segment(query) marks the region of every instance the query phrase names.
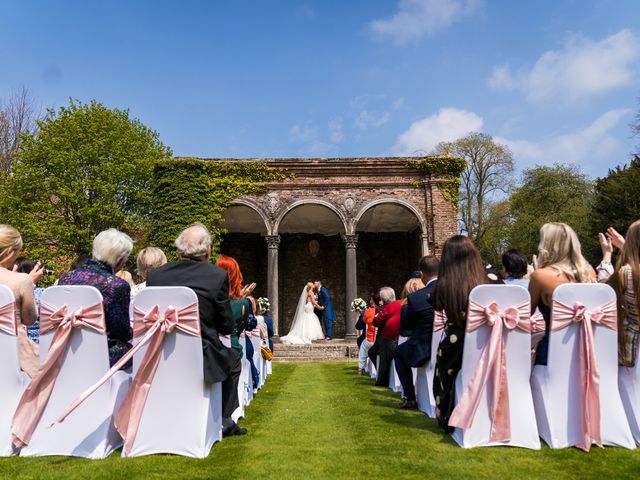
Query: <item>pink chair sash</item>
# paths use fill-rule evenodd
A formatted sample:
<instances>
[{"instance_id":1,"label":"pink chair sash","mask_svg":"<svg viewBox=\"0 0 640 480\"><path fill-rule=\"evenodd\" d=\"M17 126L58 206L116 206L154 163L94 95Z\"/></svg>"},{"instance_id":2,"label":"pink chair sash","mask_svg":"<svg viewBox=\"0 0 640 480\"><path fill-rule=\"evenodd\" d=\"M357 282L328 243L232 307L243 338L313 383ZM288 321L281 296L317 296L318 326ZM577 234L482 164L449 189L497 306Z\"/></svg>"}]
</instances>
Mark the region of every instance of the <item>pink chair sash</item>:
<instances>
[{"instance_id":1,"label":"pink chair sash","mask_svg":"<svg viewBox=\"0 0 640 480\"><path fill-rule=\"evenodd\" d=\"M574 323L581 323L579 345L580 381L581 394L580 398L582 410L582 425L583 441L576 446L588 452L593 442L602 447L600 424L599 373L597 363L592 324L598 324L617 331L617 314L616 301L611 301L588 311L583 303L578 302L572 307L553 300L551 330L556 331L565 328Z\"/></svg>"},{"instance_id":2,"label":"pink chair sash","mask_svg":"<svg viewBox=\"0 0 640 480\"><path fill-rule=\"evenodd\" d=\"M447 319L446 314L444 311L435 311L434 314L433 332L437 332L443 330L446 324Z\"/></svg>"},{"instance_id":3,"label":"pink chair sash","mask_svg":"<svg viewBox=\"0 0 640 480\"><path fill-rule=\"evenodd\" d=\"M62 358L67 349L74 328L88 327L106 336L103 307L102 303L80 308L73 312L69 312L66 305L56 308L43 302L40 309L40 332L44 333L56 329L46 359L36 375L26 389L20 400L13 418L12 427L12 440L15 447L20 448L28 444L48 402L60 371Z\"/></svg>"},{"instance_id":4,"label":"pink chair sash","mask_svg":"<svg viewBox=\"0 0 640 480\"><path fill-rule=\"evenodd\" d=\"M517 328L529 333L531 330L529 301L514 307L508 307L501 313L496 302L483 306L470 300L467 315L467 332L472 332L486 324L491 328L490 338L482 350L478 364L459 402L450 416L449 425L454 427L465 428L471 427L480 402L482 393L491 379L493 388L489 406L491 422L490 441L495 442L505 442L511 440L509 398L506 355L503 336L504 328L511 331Z\"/></svg>"},{"instance_id":5,"label":"pink chair sash","mask_svg":"<svg viewBox=\"0 0 640 480\"><path fill-rule=\"evenodd\" d=\"M17 335L17 326L15 316L15 302L11 302L4 305L0 306L0 331L4 332L10 335L15 336Z\"/></svg>"},{"instance_id":6,"label":"pink chair sash","mask_svg":"<svg viewBox=\"0 0 640 480\"><path fill-rule=\"evenodd\" d=\"M144 337L107 372L99 381L84 392L54 423L60 423L83 402L129 361L145 344L149 345L131 385L115 418L115 425L117 430L124 439L124 452L128 453L134 444L142 414L161 356L163 342L167 334L177 330L195 336L200 336L200 328L198 303L194 303L188 306L178 309L170 306L165 310L164 316L160 314L160 308L157 304L147 312L134 306L134 335L138 336L144 333Z\"/></svg>"}]
</instances>

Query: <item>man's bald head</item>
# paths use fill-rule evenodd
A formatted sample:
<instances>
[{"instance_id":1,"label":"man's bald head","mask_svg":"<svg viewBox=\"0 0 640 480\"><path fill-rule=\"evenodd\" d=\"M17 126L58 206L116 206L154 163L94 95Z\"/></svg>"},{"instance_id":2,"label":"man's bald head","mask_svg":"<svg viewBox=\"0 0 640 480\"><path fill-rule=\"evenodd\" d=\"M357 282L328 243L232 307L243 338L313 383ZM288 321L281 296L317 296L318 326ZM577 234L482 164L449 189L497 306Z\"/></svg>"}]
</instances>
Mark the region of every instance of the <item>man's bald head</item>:
<instances>
[{"instance_id":1,"label":"man's bald head","mask_svg":"<svg viewBox=\"0 0 640 480\"><path fill-rule=\"evenodd\" d=\"M175 241L175 245L181 257L202 261L208 261L210 257L212 240L208 230L202 223L194 223L181 232Z\"/></svg>"}]
</instances>

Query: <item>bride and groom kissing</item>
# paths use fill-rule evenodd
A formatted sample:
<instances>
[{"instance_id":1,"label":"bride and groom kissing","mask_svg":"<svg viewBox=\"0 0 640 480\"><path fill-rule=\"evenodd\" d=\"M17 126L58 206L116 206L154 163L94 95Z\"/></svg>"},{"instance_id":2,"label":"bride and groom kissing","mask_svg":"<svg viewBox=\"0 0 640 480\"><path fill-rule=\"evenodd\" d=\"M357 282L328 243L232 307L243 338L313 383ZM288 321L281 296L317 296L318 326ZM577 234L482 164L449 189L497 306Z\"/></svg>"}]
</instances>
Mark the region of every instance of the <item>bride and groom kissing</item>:
<instances>
[{"instance_id":1,"label":"bride and groom kissing","mask_svg":"<svg viewBox=\"0 0 640 480\"><path fill-rule=\"evenodd\" d=\"M307 283L304 287L298 302L291 328L286 336L281 337L281 342L288 344L308 344L315 340L321 340L323 339L332 340L333 332L333 323L336 317L328 290L323 286L320 280ZM322 319L326 332L325 338L320 321Z\"/></svg>"}]
</instances>

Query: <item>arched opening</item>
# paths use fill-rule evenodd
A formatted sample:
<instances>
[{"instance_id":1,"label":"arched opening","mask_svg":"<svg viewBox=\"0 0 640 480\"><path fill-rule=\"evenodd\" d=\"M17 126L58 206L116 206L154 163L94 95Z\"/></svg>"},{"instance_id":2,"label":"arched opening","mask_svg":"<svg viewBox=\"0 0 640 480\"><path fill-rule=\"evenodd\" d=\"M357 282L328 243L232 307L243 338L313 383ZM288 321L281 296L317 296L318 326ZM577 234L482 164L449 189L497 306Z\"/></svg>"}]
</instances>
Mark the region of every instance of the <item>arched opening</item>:
<instances>
[{"instance_id":1,"label":"arched opening","mask_svg":"<svg viewBox=\"0 0 640 480\"><path fill-rule=\"evenodd\" d=\"M409 204L393 200L379 200L365 207L357 218L356 231L358 235L358 254L357 258L358 292L362 298L368 298L370 289L383 286L390 286L394 288L399 299L405 283L416 269L422 254L422 240L423 226L420 219L415 211Z\"/></svg>"},{"instance_id":2,"label":"arched opening","mask_svg":"<svg viewBox=\"0 0 640 480\"><path fill-rule=\"evenodd\" d=\"M303 200L292 205L276 222L277 232L280 236L279 259L279 283L280 301L279 330L285 335L289 330L300 294L307 281L321 280L330 293L337 317L333 325L334 337L343 337L345 332L345 250L341 235L345 233L344 220L339 211L329 204L314 200Z\"/></svg>"},{"instance_id":3,"label":"arched opening","mask_svg":"<svg viewBox=\"0 0 640 480\"><path fill-rule=\"evenodd\" d=\"M253 294L257 298L261 296L267 296L267 248L263 237L268 233L265 221L255 207L242 204L235 204L228 208L223 215L224 222L220 225L228 231L223 237L219 252L237 259L246 283L256 282L257 286Z\"/></svg>"}]
</instances>

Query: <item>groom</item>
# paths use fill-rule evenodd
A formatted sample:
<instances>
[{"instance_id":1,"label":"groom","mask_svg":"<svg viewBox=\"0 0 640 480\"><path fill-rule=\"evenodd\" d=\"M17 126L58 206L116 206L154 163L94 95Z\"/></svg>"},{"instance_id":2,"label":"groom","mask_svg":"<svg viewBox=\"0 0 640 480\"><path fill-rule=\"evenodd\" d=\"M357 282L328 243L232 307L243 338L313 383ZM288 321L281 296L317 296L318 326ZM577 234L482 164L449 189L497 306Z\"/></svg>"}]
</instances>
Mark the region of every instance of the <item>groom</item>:
<instances>
[{"instance_id":1,"label":"groom","mask_svg":"<svg viewBox=\"0 0 640 480\"><path fill-rule=\"evenodd\" d=\"M323 286L320 280L314 281L314 286L318 293L318 303L322 309L316 309L315 312L324 324L326 337L327 340L332 340L333 332L333 323L336 318L336 315L333 308L328 290Z\"/></svg>"}]
</instances>

